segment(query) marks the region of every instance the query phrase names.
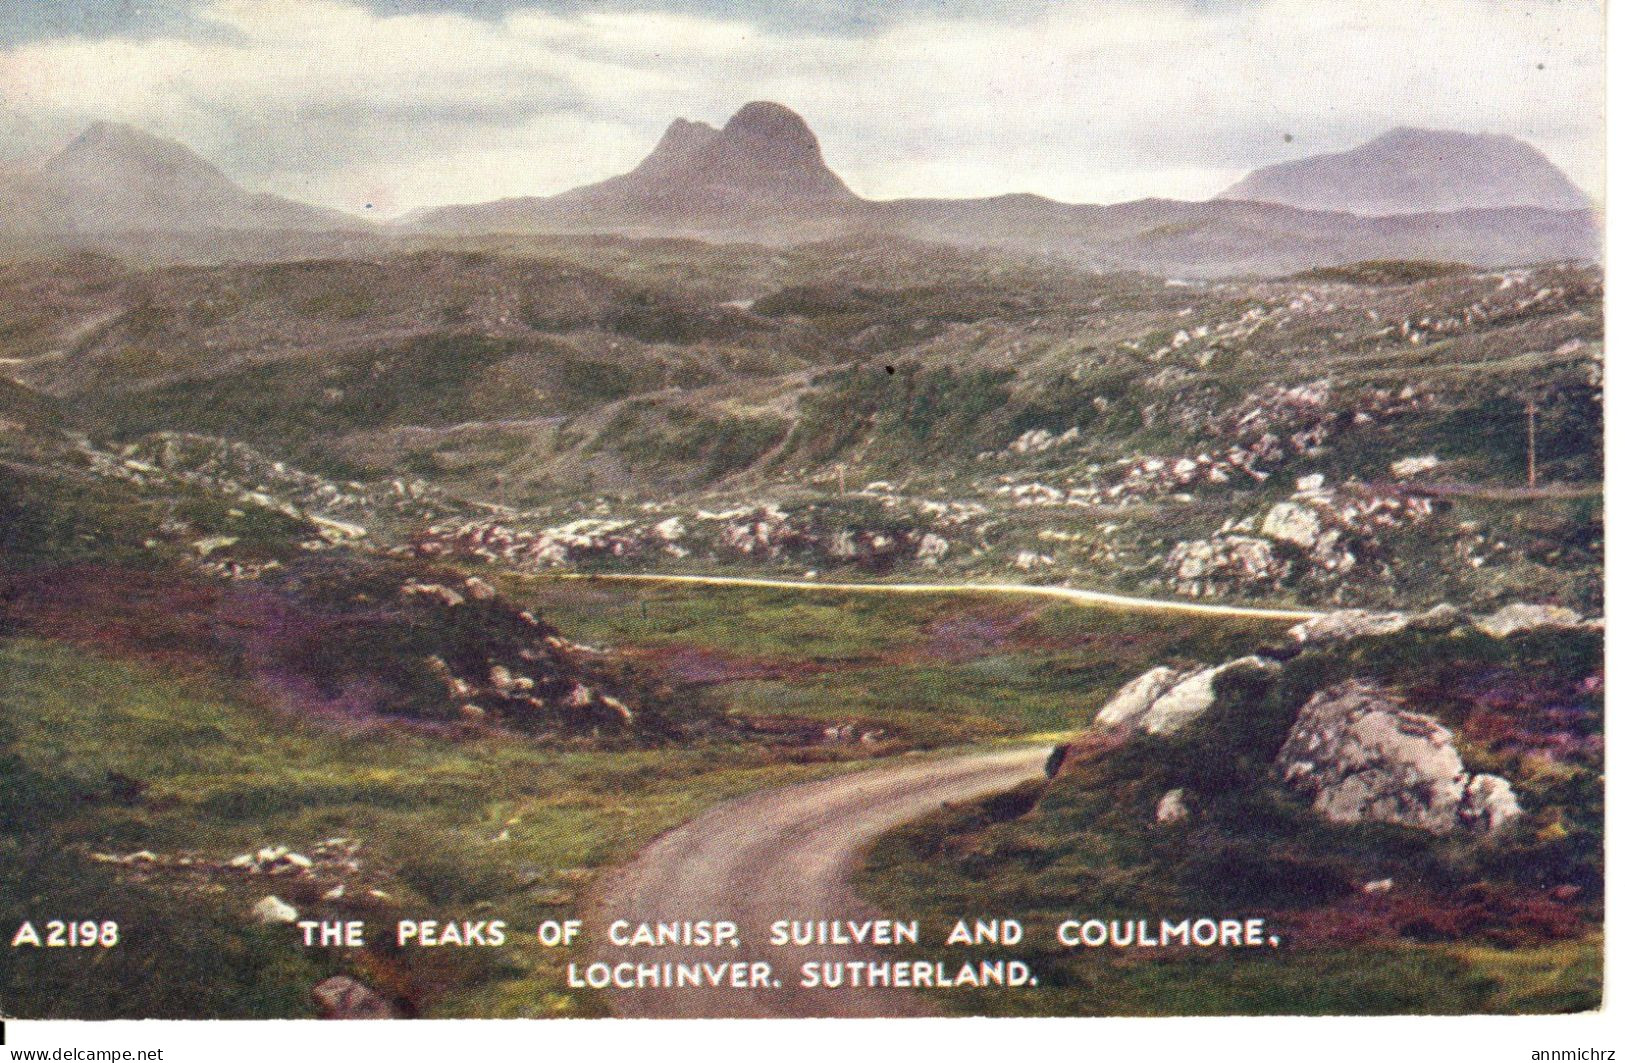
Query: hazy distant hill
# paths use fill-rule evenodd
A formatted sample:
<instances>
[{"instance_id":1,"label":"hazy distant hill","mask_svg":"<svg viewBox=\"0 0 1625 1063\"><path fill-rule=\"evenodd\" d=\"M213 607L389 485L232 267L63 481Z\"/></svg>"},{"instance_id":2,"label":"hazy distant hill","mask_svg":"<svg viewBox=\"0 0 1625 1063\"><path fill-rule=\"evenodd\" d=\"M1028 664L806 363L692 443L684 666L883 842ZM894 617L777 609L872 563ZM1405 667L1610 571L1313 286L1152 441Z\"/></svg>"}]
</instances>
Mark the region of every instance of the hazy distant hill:
<instances>
[{"instance_id":1,"label":"hazy distant hill","mask_svg":"<svg viewBox=\"0 0 1625 1063\"><path fill-rule=\"evenodd\" d=\"M1313 156L1258 169L1216 198L1280 203L1308 210L1347 211L1368 216L1527 206L1564 210L1586 209L1590 204L1586 196L1536 148L1511 136L1397 127L1348 152Z\"/></svg>"},{"instance_id":2,"label":"hazy distant hill","mask_svg":"<svg viewBox=\"0 0 1625 1063\"><path fill-rule=\"evenodd\" d=\"M602 232L789 243L851 235L892 236L1059 256L1087 266L1195 276L1283 272L1374 258L1415 257L1465 261L1487 266L1596 257L1600 245L1596 221L1582 197L1552 165L1540 159L1550 174L1521 197L1507 190L1505 202L1435 206L1427 197L1395 195L1407 205L1358 217L1342 209L1247 201L1233 194L1203 203L1152 199L1112 205L1066 204L1035 195L1008 195L976 199L871 201L855 196L825 164L814 133L798 115L777 103L751 103L719 130L703 123L675 120L651 154L630 173L550 197L520 198L424 211L410 220L421 230L468 233ZM1368 183L1378 188L1393 178L1375 172Z\"/></svg>"},{"instance_id":3,"label":"hazy distant hill","mask_svg":"<svg viewBox=\"0 0 1625 1063\"><path fill-rule=\"evenodd\" d=\"M35 171L10 178L0 186L0 230L46 234L86 234L132 232L196 232L202 230L328 230L362 225L343 213L241 188L218 168L186 146L119 123L97 122Z\"/></svg>"},{"instance_id":4,"label":"hazy distant hill","mask_svg":"<svg viewBox=\"0 0 1625 1063\"><path fill-rule=\"evenodd\" d=\"M372 257L404 235L419 243L488 234L602 234L786 245L833 239L909 239L1062 258L1083 267L1192 277L1283 273L1368 259L1427 258L1495 267L1561 260L1593 260L1601 252L1598 219L1581 194L1532 148L1509 139L1400 130L1348 154L1303 161L1294 180L1264 169L1222 197L1203 202L1151 199L1108 205L1067 204L1034 195L877 201L857 197L825 163L816 135L801 117L777 103L757 102L742 107L722 128L684 120L674 121L649 156L628 173L550 197L524 197L420 211L395 228L375 228L336 211L246 191L188 147L124 126L99 122L38 170L0 182L0 256L84 247L153 262L266 261L308 257ZM1297 189L1298 205L1287 191L1266 195L1270 184Z\"/></svg>"}]
</instances>

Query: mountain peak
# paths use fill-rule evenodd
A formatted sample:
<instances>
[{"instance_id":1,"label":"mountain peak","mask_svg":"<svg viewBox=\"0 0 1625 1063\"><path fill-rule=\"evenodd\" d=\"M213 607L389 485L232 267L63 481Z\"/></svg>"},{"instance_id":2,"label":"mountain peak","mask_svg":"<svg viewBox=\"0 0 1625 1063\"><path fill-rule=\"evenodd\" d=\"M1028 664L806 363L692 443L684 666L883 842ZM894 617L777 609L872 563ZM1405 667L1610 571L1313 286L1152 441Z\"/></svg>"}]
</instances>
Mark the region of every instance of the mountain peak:
<instances>
[{"instance_id":1,"label":"mountain peak","mask_svg":"<svg viewBox=\"0 0 1625 1063\"><path fill-rule=\"evenodd\" d=\"M186 145L120 122L95 121L25 180L33 227L73 232L190 231L209 229L270 229L315 230L350 224L352 220L339 213L245 190L212 163Z\"/></svg>"},{"instance_id":2,"label":"mountain peak","mask_svg":"<svg viewBox=\"0 0 1625 1063\"><path fill-rule=\"evenodd\" d=\"M709 124L679 118L672 121L653 150L628 176L639 181L656 181L668 179L698 153L702 151L720 135L719 131Z\"/></svg>"},{"instance_id":3,"label":"mountain peak","mask_svg":"<svg viewBox=\"0 0 1625 1063\"><path fill-rule=\"evenodd\" d=\"M664 147L687 147L710 139L720 132L708 123L680 118L675 118L668 126L655 150L657 151Z\"/></svg>"},{"instance_id":4,"label":"mountain peak","mask_svg":"<svg viewBox=\"0 0 1625 1063\"><path fill-rule=\"evenodd\" d=\"M816 147L817 141L810 128L801 116L784 105L769 101L756 101L745 104L729 119L722 131L725 136L806 142Z\"/></svg>"},{"instance_id":5,"label":"mountain peak","mask_svg":"<svg viewBox=\"0 0 1625 1063\"><path fill-rule=\"evenodd\" d=\"M1302 209L1344 211L1368 216L1524 206L1569 210L1589 207L1589 199L1535 146L1509 135L1397 126L1348 151L1307 157L1258 169L1215 198L1281 203Z\"/></svg>"},{"instance_id":6,"label":"mountain peak","mask_svg":"<svg viewBox=\"0 0 1625 1063\"><path fill-rule=\"evenodd\" d=\"M759 100L742 106L720 130L708 124L679 118L669 124L654 150L628 174L563 194L561 202L634 216L709 215L750 210L792 214L811 204L840 203L857 199L825 163L817 138L799 114L781 104Z\"/></svg>"},{"instance_id":7,"label":"mountain peak","mask_svg":"<svg viewBox=\"0 0 1625 1063\"><path fill-rule=\"evenodd\" d=\"M817 137L799 114L777 102L757 101L742 106L728 121L709 147L713 149L705 163L708 183L729 183L742 189L754 188L764 195L796 199L819 198L853 198L846 186L826 165Z\"/></svg>"},{"instance_id":8,"label":"mountain peak","mask_svg":"<svg viewBox=\"0 0 1625 1063\"><path fill-rule=\"evenodd\" d=\"M89 125L75 138L75 142L88 143L108 142L119 143L171 143L156 135L127 123L108 120L96 120Z\"/></svg>"},{"instance_id":9,"label":"mountain peak","mask_svg":"<svg viewBox=\"0 0 1625 1063\"><path fill-rule=\"evenodd\" d=\"M185 145L128 124L104 120L91 123L45 166L46 172L67 173L80 167L106 165L115 162L119 165L147 168L182 167L199 179L230 184L229 179L212 164Z\"/></svg>"}]
</instances>

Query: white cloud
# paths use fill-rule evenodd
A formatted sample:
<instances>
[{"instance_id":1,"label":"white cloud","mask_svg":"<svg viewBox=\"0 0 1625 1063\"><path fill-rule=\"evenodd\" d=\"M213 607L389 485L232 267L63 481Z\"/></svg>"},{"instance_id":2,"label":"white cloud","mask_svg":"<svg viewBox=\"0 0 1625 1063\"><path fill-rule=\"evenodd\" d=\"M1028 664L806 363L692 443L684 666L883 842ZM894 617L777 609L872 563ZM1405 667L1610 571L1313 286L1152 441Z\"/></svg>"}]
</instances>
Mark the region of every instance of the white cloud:
<instances>
[{"instance_id":1,"label":"white cloud","mask_svg":"<svg viewBox=\"0 0 1625 1063\"><path fill-rule=\"evenodd\" d=\"M747 99L779 99L807 116L836 170L868 196L972 195L1025 190L1083 202L1150 196L1205 197L1256 164L1348 147L1396 123L1504 132L1530 139L1593 193L1601 187L1602 83L1601 9L1590 0L1241 0L1227 5L1084 0L1023 21L921 19L897 22L866 36L823 36L693 15L606 13L573 16L521 10L497 22L444 14L384 17L338 0L217 0L203 12L219 31L202 37L37 41L0 54L1 129L62 137L94 117L124 120L185 140L254 185L353 209L368 201L389 212L431 203L552 192L630 168L674 115L720 121Z\"/></svg>"}]
</instances>

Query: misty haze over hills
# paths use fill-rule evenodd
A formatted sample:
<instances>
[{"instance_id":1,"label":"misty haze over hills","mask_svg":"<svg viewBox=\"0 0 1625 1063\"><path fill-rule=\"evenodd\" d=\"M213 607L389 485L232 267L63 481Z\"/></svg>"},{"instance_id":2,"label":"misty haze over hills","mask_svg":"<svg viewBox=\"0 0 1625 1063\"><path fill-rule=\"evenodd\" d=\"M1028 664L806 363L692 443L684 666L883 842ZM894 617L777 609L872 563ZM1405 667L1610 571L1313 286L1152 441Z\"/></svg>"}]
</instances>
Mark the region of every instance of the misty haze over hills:
<instances>
[{"instance_id":1,"label":"misty haze over hills","mask_svg":"<svg viewBox=\"0 0 1625 1063\"><path fill-rule=\"evenodd\" d=\"M245 190L190 148L126 126L98 122L36 171L0 180L0 235L81 238L142 232L194 238L210 232L356 233L426 235L603 233L787 244L847 236L889 236L1060 257L1086 267L1187 275L1280 272L1372 258L1443 258L1488 266L1595 257L1601 247L1597 223L1586 197L1536 149L1511 137L1396 128L1353 150L1264 167L1207 202L1150 199L1111 205L1066 204L1031 194L967 199L865 200L826 165L816 136L799 115L778 103L756 102L743 106L722 128L678 118L644 160L629 173L547 197L524 197L422 210L385 229L340 212Z\"/></svg>"},{"instance_id":2,"label":"misty haze over hills","mask_svg":"<svg viewBox=\"0 0 1625 1063\"><path fill-rule=\"evenodd\" d=\"M1400 127L1392 130L1350 151L1309 157L1257 169L1216 198L1274 202L1310 210L1342 210L1359 214L1375 215L1531 206L1562 210L1586 209L1590 200L1564 173L1531 145L1510 136Z\"/></svg>"},{"instance_id":3,"label":"misty haze over hills","mask_svg":"<svg viewBox=\"0 0 1625 1063\"><path fill-rule=\"evenodd\" d=\"M338 211L243 189L210 162L183 145L122 124L97 121L34 173L18 175L0 184L0 230L49 233L190 232L215 229L308 231L352 227L362 223Z\"/></svg>"}]
</instances>

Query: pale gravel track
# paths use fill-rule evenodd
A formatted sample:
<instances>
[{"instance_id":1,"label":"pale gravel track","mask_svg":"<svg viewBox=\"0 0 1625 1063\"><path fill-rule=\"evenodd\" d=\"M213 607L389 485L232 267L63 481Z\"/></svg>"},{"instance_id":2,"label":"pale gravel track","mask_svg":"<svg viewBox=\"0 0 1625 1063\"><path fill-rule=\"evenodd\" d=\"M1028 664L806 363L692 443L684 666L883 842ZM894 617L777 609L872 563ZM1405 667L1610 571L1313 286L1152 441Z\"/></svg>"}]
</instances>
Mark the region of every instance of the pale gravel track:
<instances>
[{"instance_id":1,"label":"pale gravel track","mask_svg":"<svg viewBox=\"0 0 1625 1063\"><path fill-rule=\"evenodd\" d=\"M1139 611L1263 620L1302 621L1326 615L1319 611L1204 603L1136 597L1106 592L1061 587L995 583L853 583L786 580L767 578L638 573L564 573L536 578L616 582L637 582L746 587L824 592L899 594L976 594L1050 597L1082 606L1107 607Z\"/></svg>"},{"instance_id":2,"label":"pale gravel track","mask_svg":"<svg viewBox=\"0 0 1625 1063\"><path fill-rule=\"evenodd\" d=\"M722 804L664 835L602 883L585 916L591 940L600 941L609 922L622 917L634 921L728 919L739 924L743 945L738 948L616 948L604 943L590 960L609 962L769 961L783 988L761 990L692 988L611 990L613 1011L625 1017L862 1017L930 1015L933 1011L922 997L901 989L819 990L798 987L802 962L878 958L863 947L772 948L768 943L768 925L779 919L865 919L883 916L856 895L848 881L865 852L880 834L950 803L995 793L1041 775L1049 747L1025 747L944 758L904 758L876 768L756 794Z\"/></svg>"}]
</instances>

